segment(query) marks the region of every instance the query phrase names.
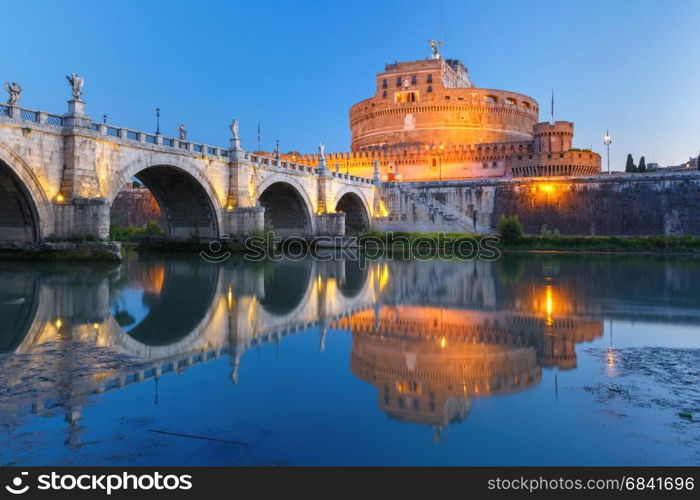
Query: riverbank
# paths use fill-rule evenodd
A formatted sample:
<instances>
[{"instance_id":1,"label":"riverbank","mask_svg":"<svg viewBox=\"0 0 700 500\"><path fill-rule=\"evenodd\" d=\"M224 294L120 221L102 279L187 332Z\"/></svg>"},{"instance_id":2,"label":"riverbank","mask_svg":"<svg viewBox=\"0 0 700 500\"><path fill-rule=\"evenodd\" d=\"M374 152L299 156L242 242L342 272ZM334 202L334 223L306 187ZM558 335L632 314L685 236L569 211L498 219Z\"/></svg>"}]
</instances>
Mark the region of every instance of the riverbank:
<instances>
[{"instance_id":1,"label":"riverbank","mask_svg":"<svg viewBox=\"0 0 700 500\"><path fill-rule=\"evenodd\" d=\"M572 252L621 253L651 253L674 254L700 254L700 237L688 236L637 236L629 237L607 236L577 236L549 235L547 236L522 236L515 243L500 245L504 251L549 251Z\"/></svg>"},{"instance_id":2,"label":"riverbank","mask_svg":"<svg viewBox=\"0 0 700 500\"><path fill-rule=\"evenodd\" d=\"M65 262L118 262L122 261L121 250L121 244L117 242L45 242L20 245L8 245L0 246L0 260L9 261Z\"/></svg>"},{"instance_id":3,"label":"riverbank","mask_svg":"<svg viewBox=\"0 0 700 500\"><path fill-rule=\"evenodd\" d=\"M506 252L543 252L548 251L586 253L643 253L666 254L700 254L700 236L666 236L662 235L646 236L581 236L559 235L521 235L508 242L497 235L470 234L464 233L380 232L371 232L361 236L360 240L387 248L399 249L408 243L413 246L421 245L432 248L455 250L466 238L478 244L480 248L486 247L499 249Z\"/></svg>"},{"instance_id":4,"label":"riverbank","mask_svg":"<svg viewBox=\"0 0 700 500\"><path fill-rule=\"evenodd\" d=\"M532 253L536 252L638 254L700 255L700 236L635 236L631 237L607 236L525 235L507 243L497 236L465 233L371 232L353 238L345 237L335 240L321 239L314 245L312 237L301 241L320 248L347 248L380 249L398 253L404 252L408 249L427 249L466 253L481 252ZM160 237L147 237L136 241L114 242L45 242L19 246L7 245L0 247L0 260L55 262L118 262L122 260L122 248L146 251L163 251L199 253L213 261L217 261L226 254L246 254L245 239L233 239L221 241L170 240ZM256 248L264 246L262 241Z\"/></svg>"}]
</instances>

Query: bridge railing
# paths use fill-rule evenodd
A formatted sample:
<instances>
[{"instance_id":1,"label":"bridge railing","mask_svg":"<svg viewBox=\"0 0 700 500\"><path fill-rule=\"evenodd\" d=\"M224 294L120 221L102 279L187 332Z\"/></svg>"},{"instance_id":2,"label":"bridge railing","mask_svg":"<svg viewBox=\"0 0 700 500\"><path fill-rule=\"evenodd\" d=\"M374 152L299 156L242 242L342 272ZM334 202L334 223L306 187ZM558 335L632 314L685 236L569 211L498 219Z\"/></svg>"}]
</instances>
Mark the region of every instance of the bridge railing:
<instances>
[{"instance_id":1,"label":"bridge railing","mask_svg":"<svg viewBox=\"0 0 700 500\"><path fill-rule=\"evenodd\" d=\"M6 104L0 104L0 117L6 117L28 122L44 124L52 126L63 127L63 118L61 115L57 115L18 106L13 106Z\"/></svg>"},{"instance_id":2,"label":"bridge railing","mask_svg":"<svg viewBox=\"0 0 700 500\"><path fill-rule=\"evenodd\" d=\"M319 171L317 167L310 166L289 161L278 159L260 155L250 154L246 154L245 158L254 163L261 166L274 167L296 171L316 175L318 175ZM337 179L353 182L371 185L373 183L372 179L336 172L332 172L332 176Z\"/></svg>"},{"instance_id":3,"label":"bridge railing","mask_svg":"<svg viewBox=\"0 0 700 500\"><path fill-rule=\"evenodd\" d=\"M226 149L197 142L182 140L157 134L153 134L141 131L114 126L104 123L92 123L91 129L103 135L136 142L167 147L206 155L222 157L228 157L228 150Z\"/></svg>"},{"instance_id":4,"label":"bridge railing","mask_svg":"<svg viewBox=\"0 0 700 500\"><path fill-rule=\"evenodd\" d=\"M317 175L318 173L318 169L314 167L293 162L278 159L260 155L250 154L246 154L245 158L254 163L260 166L273 167Z\"/></svg>"},{"instance_id":5,"label":"bridge railing","mask_svg":"<svg viewBox=\"0 0 700 500\"><path fill-rule=\"evenodd\" d=\"M340 179L348 180L352 182L364 183L365 184L373 184L372 179L351 175L347 173L333 172L333 177Z\"/></svg>"}]
</instances>

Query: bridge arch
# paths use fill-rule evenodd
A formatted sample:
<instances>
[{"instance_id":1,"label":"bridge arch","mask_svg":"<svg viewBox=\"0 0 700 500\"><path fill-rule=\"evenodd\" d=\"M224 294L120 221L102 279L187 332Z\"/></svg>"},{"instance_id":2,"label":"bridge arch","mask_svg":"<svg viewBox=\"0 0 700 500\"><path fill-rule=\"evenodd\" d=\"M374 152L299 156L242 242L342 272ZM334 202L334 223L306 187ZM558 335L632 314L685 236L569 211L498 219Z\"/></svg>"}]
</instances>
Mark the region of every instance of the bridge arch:
<instances>
[{"instance_id":1,"label":"bridge arch","mask_svg":"<svg viewBox=\"0 0 700 500\"><path fill-rule=\"evenodd\" d=\"M335 208L336 212L345 212L345 227L347 235L357 234L365 232L370 229L370 213L369 206L366 199L361 191L349 187L338 194L335 201Z\"/></svg>"},{"instance_id":2,"label":"bridge arch","mask_svg":"<svg viewBox=\"0 0 700 500\"><path fill-rule=\"evenodd\" d=\"M169 238L187 238L195 234L205 238L217 238L221 232L220 206L219 199L213 186L199 169L185 162L175 161L167 155L150 155L134 162L125 168L117 178L110 191L108 200L111 205L119 192L128 181L135 177L149 189L158 203L163 215L164 225L163 229Z\"/></svg>"},{"instance_id":3,"label":"bridge arch","mask_svg":"<svg viewBox=\"0 0 700 500\"><path fill-rule=\"evenodd\" d=\"M0 241L9 241L32 242L37 241L51 234L54 226L50 200L46 195L38 179L28 164L18 155L6 146L0 143Z\"/></svg>"},{"instance_id":4,"label":"bridge arch","mask_svg":"<svg viewBox=\"0 0 700 500\"><path fill-rule=\"evenodd\" d=\"M259 188L258 202L265 208L265 226L271 226L274 230L275 234L279 236L302 236L314 234L314 214L313 205L304 187L295 180L289 176L273 175L262 182Z\"/></svg>"},{"instance_id":5,"label":"bridge arch","mask_svg":"<svg viewBox=\"0 0 700 500\"><path fill-rule=\"evenodd\" d=\"M194 349L206 342L202 337L202 333L211 322L220 288L220 267L189 260L163 260L157 257L139 255L137 260L124 262L121 270L122 276L129 286L119 290L110 297L111 314L108 321L115 342L129 353L151 359L164 359ZM131 306L140 301L143 308L137 316ZM143 295L134 294L134 290L140 290ZM173 316L173 311L179 312Z\"/></svg>"},{"instance_id":6,"label":"bridge arch","mask_svg":"<svg viewBox=\"0 0 700 500\"><path fill-rule=\"evenodd\" d=\"M312 261L300 261L278 262L265 271L263 286L264 295L259 300L262 309L270 315L281 317L296 317L300 311L308 306L314 268Z\"/></svg>"}]
</instances>

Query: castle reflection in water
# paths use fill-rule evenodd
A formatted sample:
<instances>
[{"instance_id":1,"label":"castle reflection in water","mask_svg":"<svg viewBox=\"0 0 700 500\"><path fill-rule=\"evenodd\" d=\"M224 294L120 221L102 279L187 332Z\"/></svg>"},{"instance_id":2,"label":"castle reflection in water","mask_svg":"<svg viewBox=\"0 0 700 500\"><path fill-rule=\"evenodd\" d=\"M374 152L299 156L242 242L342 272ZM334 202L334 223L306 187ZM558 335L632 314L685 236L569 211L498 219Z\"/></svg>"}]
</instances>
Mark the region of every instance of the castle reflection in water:
<instances>
[{"instance_id":1,"label":"castle reflection in water","mask_svg":"<svg viewBox=\"0 0 700 500\"><path fill-rule=\"evenodd\" d=\"M1 264L0 273L0 428L6 433L34 414L63 412L72 431L68 433L67 446L78 444L81 414L93 395L183 372L189 367L223 357L230 359L232 383L238 383L238 369L250 347L276 341L315 328L320 332L319 347L323 351L327 335L352 334L351 373L376 388L379 408L392 418L441 428L468 416L473 399L525 390L540 383L542 368L572 369L576 367L576 345L601 337L605 318L622 316L662 322L675 315L697 324L696 312L671 302L684 288L694 295L695 273L684 274L658 260L652 264L626 259L598 274L595 258L511 257L498 262L388 261L358 263L344 260L259 263L232 261L217 266L196 259L133 253L117 267ZM656 308L635 308L636 290L642 290L653 282ZM634 283L616 276L616 272L635 275Z\"/></svg>"}]
</instances>

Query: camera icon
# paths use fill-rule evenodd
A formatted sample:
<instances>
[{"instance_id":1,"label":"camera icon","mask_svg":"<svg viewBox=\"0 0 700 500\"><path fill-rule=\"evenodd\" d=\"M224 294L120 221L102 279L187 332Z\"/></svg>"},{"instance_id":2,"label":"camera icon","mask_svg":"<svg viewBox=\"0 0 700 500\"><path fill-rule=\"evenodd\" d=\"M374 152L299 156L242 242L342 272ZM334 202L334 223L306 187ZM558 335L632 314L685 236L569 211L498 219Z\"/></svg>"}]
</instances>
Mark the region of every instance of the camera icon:
<instances>
[{"instance_id":1,"label":"camera icon","mask_svg":"<svg viewBox=\"0 0 700 500\"><path fill-rule=\"evenodd\" d=\"M29 489L29 485L23 485L23 476L28 476L28 472L21 472L21 475L13 478L11 485L6 485L5 487L7 491L11 493L16 495L20 495L26 493Z\"/></svg>"}]
</instances>

